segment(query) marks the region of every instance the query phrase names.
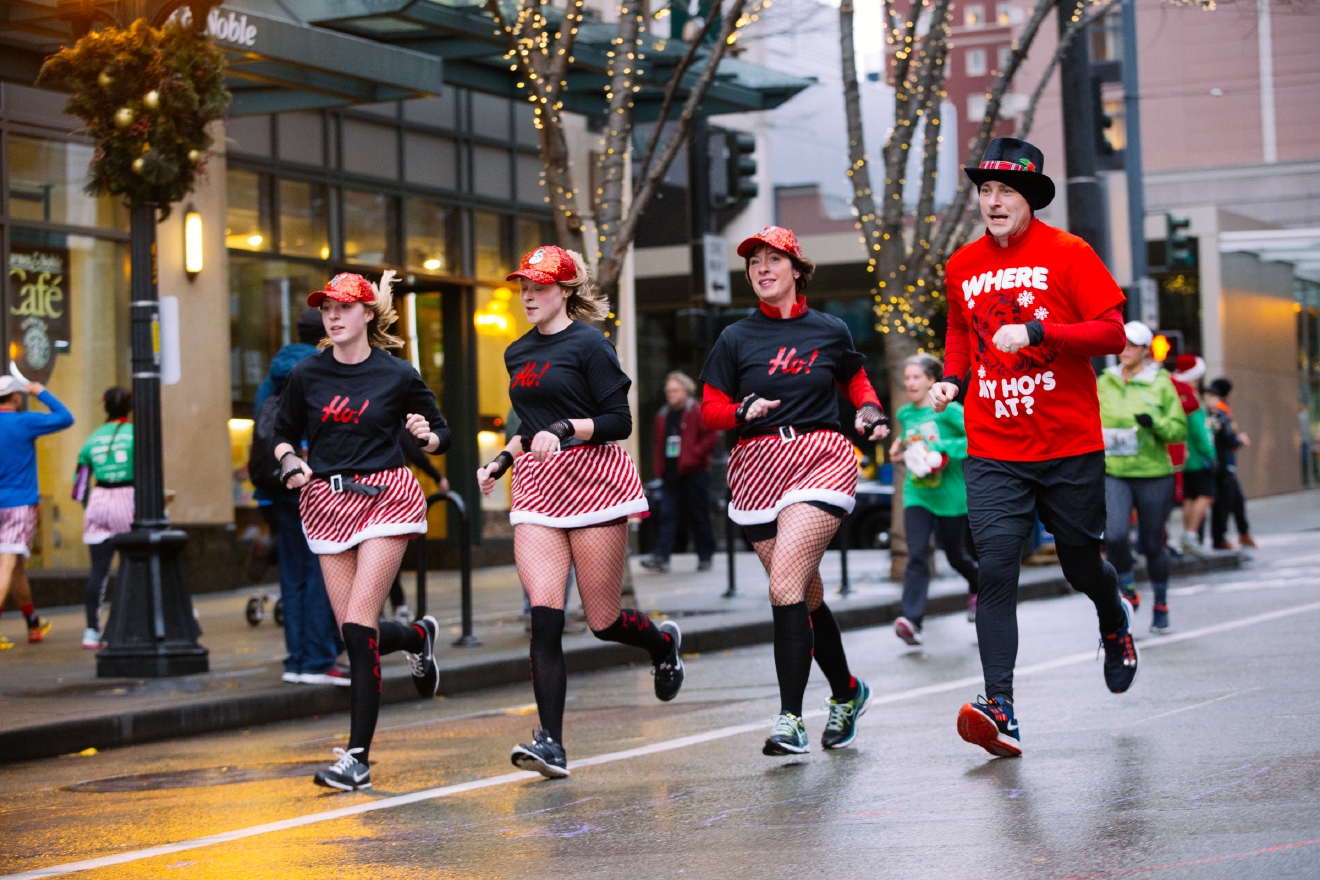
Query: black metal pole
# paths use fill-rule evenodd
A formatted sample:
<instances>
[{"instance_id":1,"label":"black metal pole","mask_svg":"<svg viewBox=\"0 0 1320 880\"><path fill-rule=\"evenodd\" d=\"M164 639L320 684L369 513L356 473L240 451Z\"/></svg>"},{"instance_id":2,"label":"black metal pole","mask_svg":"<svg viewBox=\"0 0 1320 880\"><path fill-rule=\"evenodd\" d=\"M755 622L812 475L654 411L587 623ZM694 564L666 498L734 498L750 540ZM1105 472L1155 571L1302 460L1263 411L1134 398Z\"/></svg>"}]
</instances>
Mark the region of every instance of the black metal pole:
<instances>
[{"instance_id":1,"label":"black metal pole","mask_svg":"<svg viewBox=\"0 0 1320 880\"><path fill-rule=\"evenodd\" d=\"M427 548L427 536L423 535L416 540L418 545L415 558L416 578L416 615L418 619L427 616L427 571L428 567ZM435 495L428 499L427 508L428 514Z\"/></svg>"},{"instance_id":2,"label":"black metal pole","mask_svg":"<svg viewBox=\"0 0 1320 880\"><path fill-rule=\"evenodd\" d=\"M839 531L840 545L841 585L839 591L839 595L847 597L851 592L848 567L848 550L850 529L848 517L846 515L841 522Z\"/></svg>"},{"instance_id":3,"label":"black metal pole","mask_svg":"<svg viewBox=\"0 0 1320 880\"><path fill-rule=\"evenodd\" d=\"M1124 95L1124 128L1125 132L1124 163L1127 184L1128 220L1133 289L1140 297L1129 297L1138 300L1135 311L1129 306L1129 317L1144 320L1153 319L1155 327L1159 324L1158 296L1154 282L1147 280L1148 271L1147 252L1144 234L1145 222L1144 187L1140 109L1137 30L1135 0L1122 0L1123 47L1122 72Z\"/></svg>"},{"instance_id":4,"label":"black metal pole","mask_svg":"<svg viewBox=\"0 0 1320 880\"><path fill-rule=\"evenodd\" d=\"M1107 265L1110 261L1103 192L1097 172L1096 147L1097 143L1096 118L1092 95L1088 31L1081 30L1073 39L1069 50L1060 65L1065 153L1066 193L1069 230L1089 243ZM1072 18L1084 14L1084 3L1077 0L1060 0L1057 11L1060 37L1064 34Z\"/></svg>"},{"instance_id":5,"label":"black metal pole","mask_svg":"<svg viewBox=\"0 0 1320 880\"><path fill-rule=\"evenodd\" d=\"M121 560L106 633L108 647L97 654L97 677L165 677L205 672L208 668L208 651L197 643L199 632L183 577L180 555L189 538L184 531L169 529L165 515L161 431L159 325L156 260L156 204L147 203L134 208L130 217L132 382L134 402L134 462L135 512L132 530L113 538Z\"/></svg>"},{"instance_id":6,"label":"black metal pole","mask_svg":"<svg viewBox=\"0 0 1320 880\"><path fill-rule=\"evenodd\" d=\"M736 527L732 519L728 516L726 510L725 523L725 532L727 560L727 590L722 594L723 598L733 598L737 596L736 581L736 552L735 535Z\"/></svg>"},{"instance_id":7,"label":"black metal pole","mask_svg":"<svg viewBox=\"0 0 1320 880\"><path fill-rule=\"evenodd\" d=\"M456 493L452 491L444 495L458 513L460 531L459 536L459 552L461 595L461 612L462 636L452 644L456 647L476 647L482 643L473 634L473 608L471 558L471 522L464 499Z\"/></svg>"}]
</instances>

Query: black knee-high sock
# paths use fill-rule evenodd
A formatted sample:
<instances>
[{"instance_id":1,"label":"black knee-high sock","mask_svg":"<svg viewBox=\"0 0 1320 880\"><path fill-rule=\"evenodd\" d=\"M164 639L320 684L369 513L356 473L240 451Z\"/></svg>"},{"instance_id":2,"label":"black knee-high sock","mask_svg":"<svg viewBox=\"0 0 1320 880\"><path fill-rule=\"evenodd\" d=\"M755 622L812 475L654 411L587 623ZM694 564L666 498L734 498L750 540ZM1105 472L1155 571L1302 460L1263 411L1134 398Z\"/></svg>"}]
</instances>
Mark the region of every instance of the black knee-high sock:
<instances>
[{"instance_id":1,"label":"black knee-high sock","mask_svg":"<svg viewBox=\"0 0 1320 880\"><path fill-rule=\"evenodd\" d=\"M422 628L418 624L406 625L391 621L380 623L379 648L380 655L387 655L401 650L411 653L421 653L424 648L424 637Z\"/></svg>"},{"instance_id":2,"label":"black knee-high sock","mask_svg":"<svg viewBox=\"0 0 1320 880\"><path fill-rule=\"evenodd\" d=\"M557 742L561 743L566 689L566 668L562 645L562 637L565 619L563 610L542 606L531 606L531 619L530 660L534 692L542 728Z\"/></svg>"},{"instance_id":3,"label":"black knee-high sock","mask_svg":"<svg viewBox=\"0 0 1320 880\"><path fill-rule=\"evenodd\" d=\"M831 685L832 697L837 702L846 702L855 696L857 688L856 679L851 675L837 622L826 604L822 603L810 616L814 646L813 652L815 660Z\"/></svg>"},{"instance_id":4,"label":"black knee-high sock","mask_svg":"<svg viewBox=\"0 0 1320 880\"><path fill-rule=\"evenodd\" d=\"M382 685L380 673L378 634L375 629L352 623L345 623L342 627L342 634L350 661L351 673L350 698L350 725L349 750L361 747L362 752L355 757L361 762L366 764L379 713Z\"/></svg>"},{"instance_id":5,"label":"black knee-high sock","mask_svg":"<svg viewBox=\"0 0 1320 880\"><path fill-rule=\"evenodd\" d=\"M813 643L810 617L805 601L789 605L772 607L774 626L774 656L781 697L781 714L788 713L801 717L804 694L811 668Z\"/></svg>"},{"instance_id":6,"label":"black knee-high sock","mask_svg":"<svg viewBox=\"0 0 1320 880\"><path fill-rule=\"evenodd\" d=\"M650 654L653 665L658 665L668 657L672 643L670 637L653 624L644 612L633 609L623 609L618 619L603 630L593 630L593 634L599 639L621 643L641 648Z\"/></svg>"}]
</instances>

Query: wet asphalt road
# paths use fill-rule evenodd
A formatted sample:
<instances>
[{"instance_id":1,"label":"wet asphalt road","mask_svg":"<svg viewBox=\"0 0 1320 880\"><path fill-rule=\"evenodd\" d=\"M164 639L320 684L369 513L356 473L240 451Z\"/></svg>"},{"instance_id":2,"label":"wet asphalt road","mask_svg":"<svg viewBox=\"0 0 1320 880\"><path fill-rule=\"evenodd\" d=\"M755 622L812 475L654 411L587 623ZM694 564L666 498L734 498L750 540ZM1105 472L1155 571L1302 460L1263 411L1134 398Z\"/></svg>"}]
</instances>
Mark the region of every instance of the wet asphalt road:
<instances>
[{"instance_id":1,"label":"wet asphalt road","mask_svg":"<svg viewBox=\"0 0 1320 880\"><path fill-rule=\"evenodd\" d=\"M0 874L9 875L126 854L132 861L88 864L76 877L258 878L603 877L615 878L912 877L1000 877L1317 878L1320 872L1320 535L1313 532L1267 538L1248 569L1175 585L1171 601L1176 637L1144 637L1141 671L1131 693L1114 697L1103 686L1091 605L1081 596L1022 605L1017 705L1025 751L1022 759L995 759L958 739L953 723L958 707L981 691L973 627L962 617L931 619L924 650L908 649L887 628L844 635L854 667L877 694L854 748L784 760L759 754L778 702L769 646L689 658L687 685L674 704L658 704L645 666L571 678L565 734L571 763L598 758L560 782L514 775L506 754L535 724L529 685L385 709L372 753L374 790L334 795L311 785L309 775L347 735L346 715L0 768ZM224 832L249 834L226 842L150 855L142 850ZM828 697L818 672L807 694L809 711ZM243 829L308 816L307 824L252 833ZM819 715L807 721L814 742L825 723ZM371 809L337 817L317 814L358 806ZM1142 636L1149 621L1149 595L1139 615Z\"/></svg>"}]
</instances>

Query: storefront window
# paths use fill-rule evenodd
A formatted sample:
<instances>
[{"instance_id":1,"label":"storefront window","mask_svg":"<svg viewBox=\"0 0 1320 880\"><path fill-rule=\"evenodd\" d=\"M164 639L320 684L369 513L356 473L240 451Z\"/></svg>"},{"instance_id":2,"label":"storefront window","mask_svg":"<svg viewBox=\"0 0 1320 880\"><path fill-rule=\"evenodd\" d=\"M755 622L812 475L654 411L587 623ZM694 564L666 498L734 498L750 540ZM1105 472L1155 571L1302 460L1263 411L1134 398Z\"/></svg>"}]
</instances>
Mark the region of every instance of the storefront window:
<instances>
[{"instance_id":1,"label":"storefront window","mask_svg":"<svg viewBox=\"0 0 1320 880\"><path fill-rule=\"evenodd\" d=\"M484 212L477 212L474 216L476 246L475 273L478 278L502 283L517 260L514 250L512 217Z\"/></svg>"},{"instance_id":2,"label":"storefront window","mask_svg":"<svg viewBox=\"0 0 1320 880\"><path fill-rule=\"evenodd\" d=\"M62 262L60 277L61 304L69 322L69 347L54 353L53 369L46 385L75 414L75 426L37 440L39 484L41 488L38 535L30 565L35 568L82 567L90 564L81 536L83 509L69 500L78 453L88 434L105 420L100 398L109 386L131 386L129 357L128 244L86 236L60 235L18 228L11 231L9 285L19 282L18 265L36 254ZM20 292L11 288L9 298Z\"/></svg>"},{"instance_id":3,"label":"storefront window","mask_svg":"<svg viewBox=\"0 0 1320 880\"><path fill-rule=\"evenodd\" d=\"M406 266L409 271L438 275L455 275L461 273L461 217L458 209L422 199L410 198L405 201Z\"/></svg>"},{"instance_id":4,"label":"storefront window","mask_svg":"<svg viewBox=\"0 0 1320 880\"><path fill-rule=\"evenodd\" d=\"M343 196L344 258L350 262L368 264L388 264L396 262L393 252L392 242L396 240L397 218L397 200L384 194L345 189Z\"/></svg>"},{"instance_id":5,"label":"storefront window","mask_svg":"<svg viewBox=\"0 0 1320 880\"><path fill-rule=\"evenodd\" d=\"M328 232L328 207L327 188L322 184L283 179L279 182L280 204L280 250L281 254L328 259L330 255Z\"/></svg>"},{"instance_id":6,"label":"storefront window","mask_svg":"<svg viewBox=\"0 0 1320 880\"><path fill-rule=\"evenodd\" d=\"M10 215L18 219L128 231L128 211L119 200L108 195L90 196L85 193L89 167L95 148L86 144L49 140L11 134L8 138L8 171Z\"/></svg>"},{"instance_id":7,"label":"storefront window","mask_svg":"<svg viewBox=\"0 0 1320 880\"><path fill-rule=\"evenodd\" d=\"M231 398L234 402L233 415L251 418L255 391L268 374L270 361L282 345L297 341L296 321L305 308L307 294L322 287L328 279L327 271L322 267L278 260L262 259L231 254L230 261Z\"/></svg>"},{"instance_id":8,"label":"storefront window","mask_svg":"<svg viewBox=\"0 0 1320 880\"><path fill-rule=\"evenodd\" d=\"M236 168L229 168L226 173L227 212L226 219L226 244L229 248L250 251L270 251L273 247L271 196L271 176Z\"/></svg>"}]
</instances>

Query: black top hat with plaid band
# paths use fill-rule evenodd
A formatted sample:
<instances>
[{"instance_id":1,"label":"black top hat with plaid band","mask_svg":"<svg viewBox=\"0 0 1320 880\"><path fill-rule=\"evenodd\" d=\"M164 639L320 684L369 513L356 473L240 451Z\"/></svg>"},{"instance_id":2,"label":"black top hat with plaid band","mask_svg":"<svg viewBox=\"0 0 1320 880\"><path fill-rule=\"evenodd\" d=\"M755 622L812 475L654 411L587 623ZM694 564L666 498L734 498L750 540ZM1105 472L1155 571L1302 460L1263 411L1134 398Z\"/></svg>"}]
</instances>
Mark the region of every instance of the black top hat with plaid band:
<instances>
[{"instance_id":1,"label":"black top hat with plaid band","mask_svg":"<svg viewBox=\"0 0 1320 880\"><path fill-rule=\"evenodd\" d=\"M1038 211L1051 203L1055 196L1055 187L1053 181L1043 173L1043 153L1034 145L1016 138L998 137L991 140L979 166L968 166L963 169L977 187L988 180L996 180L1006 184L1023 195L1034 211Z\"/></svg>"}]
</instances>

